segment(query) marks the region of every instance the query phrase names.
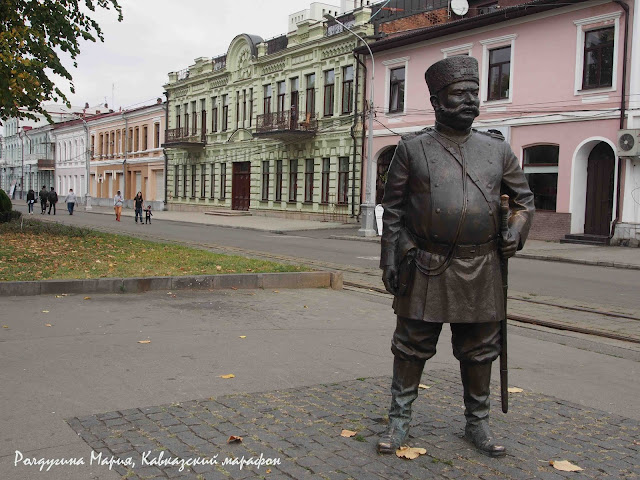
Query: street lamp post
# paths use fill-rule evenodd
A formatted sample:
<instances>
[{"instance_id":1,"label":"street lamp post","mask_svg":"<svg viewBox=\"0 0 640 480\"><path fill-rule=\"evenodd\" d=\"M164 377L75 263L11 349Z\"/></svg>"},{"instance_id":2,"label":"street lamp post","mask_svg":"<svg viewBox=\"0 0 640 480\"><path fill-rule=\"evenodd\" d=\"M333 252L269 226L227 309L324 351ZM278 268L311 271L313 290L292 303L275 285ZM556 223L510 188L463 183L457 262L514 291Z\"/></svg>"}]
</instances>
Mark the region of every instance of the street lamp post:
<instances>
[{"instance_id":1,"label":"street lamp post","mask_svg":"<svg viewBox=\"0 0 640 480\"><path fill-rule=\"evenodd\" d=\"M365 195L365 200L361 207L361 228L357 231L360 236L376 236L375 223L375 202L373 190L376 183L376 171L373 156L373 129L374 107L374 91L375 63L373 54L368 44L363 38L333 16L325 13L324 17L339 24L346 30L362 41L369 52L372 64L371 71L370 93L368 115L368 134L366 168Z\"/></svg>"}]
</instances>

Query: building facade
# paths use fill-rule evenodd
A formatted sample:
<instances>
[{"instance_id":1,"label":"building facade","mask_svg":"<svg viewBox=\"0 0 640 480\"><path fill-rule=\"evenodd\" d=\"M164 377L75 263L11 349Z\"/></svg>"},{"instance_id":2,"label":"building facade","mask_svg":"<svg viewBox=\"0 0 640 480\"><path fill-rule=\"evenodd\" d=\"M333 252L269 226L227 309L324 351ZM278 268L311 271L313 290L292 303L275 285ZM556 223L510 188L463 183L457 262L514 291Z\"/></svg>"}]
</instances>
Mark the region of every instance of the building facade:
<instances>
[{"instance_id":1,"label":"building facade","mask_svg":"<svg viewBox=\"0 0 640 480\"><path fill-rule=\"evenodd\" d=\"M52 104L44 107L51 116L52 124L41 114L35 114L38 119L18 119L14 117L7 119L4 125L4 137L2 145L2 159L0 163L0 187L15 198L26 196L26 192L32 188L37 191L44 185L48 189L52 186L56 187L56 180L54 175L55 147L52 135L54 125L82 115L82 109L75 107L70 110L64 106Z\"/></svg>"},{"instance_id":2,"label":"building facade","mask_svg":"<svg viewBox=\"0 0 640 480\"><path fill-rule=\"evenodd\" d=\"M325 22L323 16L340 9L319 6L297 17L291 16L288 34L266 41L254 35L240 34L231 42L226 54L212 59L200 58L185 71L169 73L169 83L165 86L168 99L168 127L165 145L168 157L168 207L174 210L196 210L219 209L248 210L255 214L321 219L352 219L359 213L360 197L362 85L363 74L353 55L357 38L338 25ZM367 22L371 11L367 8L360 8L337 17L359 35L371 34L372 28Z\"/></svg>"},{"instance_id":3,"label":"building facade","mask_svg":"<svg viewBox=\"0 0 640 480\"><path fill-rule=\"evenodd\" d=\"M90 181L92 201L95 205L112 206L114 196L119 189L125 198L125 204L129 206L138 191L142 192L146 204L151 204L153 209L163 209L165 201L165 158L162 147L165 131L166 106L159 98L156 104L119 112L111 112L99 115L88 120L91 161L91 172Z\"/></svg>"},{"instance_id":4,"label":"building facade","mask_svg":"<svg viewBox=\"0 0 640 480\"><path fill-rule=\"evenodd\" d=\"M529 238L559 240L570 234L624 240L640 238L637 193L640 180L639 157L626 155L617 142L622 129L639 128L640 72L633 34L638 31L637 0L624 2L600 1L550 1L492 3L497 7L471 16L454 18L426 27L393 34L371 45L376 63L375 106L378 122L374 130L374 153L377 171L377 195L380 200L387 169L400 136L433 125L435 120L424 78L424 70L434 62L452 55L470 55L478 59L480 70L480 115L474 125L481 130L495 129L501 132L519 158L534 194L537 211ZM363 48L357 51L366 57L368 68L371 61ZM439 18L435 11L431 18Z\"/></svg>"},{"instance_id":5,"label":"building facade","mask_svg":"<svg viewBox=\"0 0 640 480\"><path fill-rule=\"evenodd\" d=\"M60 197L64 198L72 188L77 197L79 204L86 204L87 184L87 149L88 127L80 118L54 125L51 134L54 143L55 173L55 187Z\"/></svg>"}]
</instances>

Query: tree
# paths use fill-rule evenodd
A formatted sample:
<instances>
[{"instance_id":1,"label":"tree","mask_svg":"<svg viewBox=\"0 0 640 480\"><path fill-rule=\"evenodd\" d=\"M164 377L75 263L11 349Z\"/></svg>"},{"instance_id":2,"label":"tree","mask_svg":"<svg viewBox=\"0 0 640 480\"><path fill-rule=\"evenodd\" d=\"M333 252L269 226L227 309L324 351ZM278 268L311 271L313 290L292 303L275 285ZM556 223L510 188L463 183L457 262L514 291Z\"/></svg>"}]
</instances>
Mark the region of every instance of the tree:
<instances>
[{"instance_id":1,"label":"tree","mask_svg":"<svg viewBox=\"0 0 640 480\"><path fill-rule=\"evenodd\" d=\"M49 114L41 107L45 101L62 101L70 108L70 103L66 96L54 83L50 78L53 73L69 81L71 93L75 93L72 76L62 64L58 51L68 54L77 66L75 59L80 52L80 40L96 42L96 38L105 41L99 25L90 15L98 8L109 10L113 7L118 15L118 21L122 21L122 12L117 0L0 0L0 120L4 121L10 117L38 119L33 113L41 113L51 122Z\"/></svg>"}]
</instances>

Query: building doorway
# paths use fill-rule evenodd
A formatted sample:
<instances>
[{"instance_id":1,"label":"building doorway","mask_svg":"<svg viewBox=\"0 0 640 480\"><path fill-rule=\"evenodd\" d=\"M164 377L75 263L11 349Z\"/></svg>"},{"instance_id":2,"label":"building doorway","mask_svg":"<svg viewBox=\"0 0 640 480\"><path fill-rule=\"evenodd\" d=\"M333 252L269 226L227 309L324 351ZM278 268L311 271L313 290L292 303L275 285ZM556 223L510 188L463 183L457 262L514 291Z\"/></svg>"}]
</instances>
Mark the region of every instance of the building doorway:
<instances>
[{"instance_id":1,"label":"building doorway","mask_svg":"<svg viewBox=\"0 0 640 480\"><path fill-rule=\"evenodd\" d=\"M584 233L586 234L608 236L612 217L614 192L615 155L611 147L606 142L600 142L592 150L588 158L586 203Z\"/></svg>"},{"instance_id":2,"label":"building doorway","mask_svg":"<svg viewBox=\"0 0 640 480\"><path fill-rule=\"evenodd\" d=\"M248 211L250 203L250 162L238 162L233 163L232 176L232 210L241 210Z\"/></svg>"}]
</instances>

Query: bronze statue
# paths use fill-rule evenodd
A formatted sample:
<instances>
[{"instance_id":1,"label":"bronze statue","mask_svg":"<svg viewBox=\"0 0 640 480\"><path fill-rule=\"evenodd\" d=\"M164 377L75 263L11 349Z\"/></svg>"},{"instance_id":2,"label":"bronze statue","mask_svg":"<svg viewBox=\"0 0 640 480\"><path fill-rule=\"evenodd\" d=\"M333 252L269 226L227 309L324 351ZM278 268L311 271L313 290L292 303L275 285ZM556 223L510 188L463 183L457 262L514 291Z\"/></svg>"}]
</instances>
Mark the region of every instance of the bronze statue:
<instances>
[{"instance_id":1,"label":"bronze statue","mask_svg":"<svg viewBox=\"0 0 640 480\"><path fill-rule=\"evenodd\" d=\"M506 455L505 447L496 443L489 428L489 391L492 363L501 353L501 322L505 314L500 260L511 257L525 242L534 210L533 196L517 159L501 135L479 132L471 128L473 121L479 114L479 81L477 60L467 56L456 56L439 61L427 69L425 76L436 117L435 128L428 128L415 135L402 137L389 168L383 201L384 213L380 264L386 289L394 295L393 309L397 316L397 325L392 340L394 359L389 426L378 442L379 453L392 453L406 441L411 417L411 405L418 395L418 389L425 362L436 353L436 345L443 323L450 323L454 356L459 360L463 386L466 422L465 437L482 453L496 457ZM500 236L500 193L511 196L511 213L508 220L508 234Z\"/></svg>"}]
</instances>

